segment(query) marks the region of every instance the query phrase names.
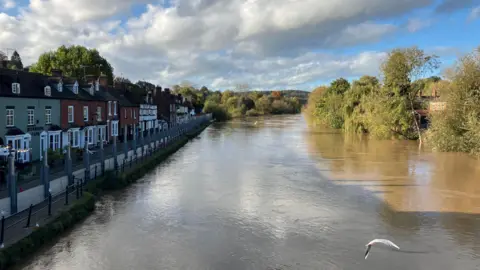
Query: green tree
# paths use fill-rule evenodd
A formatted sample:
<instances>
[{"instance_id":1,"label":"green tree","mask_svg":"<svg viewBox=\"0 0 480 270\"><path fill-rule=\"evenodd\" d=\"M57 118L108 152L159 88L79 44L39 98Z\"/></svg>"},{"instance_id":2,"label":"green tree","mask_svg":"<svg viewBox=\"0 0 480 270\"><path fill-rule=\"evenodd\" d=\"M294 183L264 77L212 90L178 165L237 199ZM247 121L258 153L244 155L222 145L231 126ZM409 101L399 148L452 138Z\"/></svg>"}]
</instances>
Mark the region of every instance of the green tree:
<instances>
[{"instance_id":1,"label":"green tree","mask_svg":"<svg viewBox=\"0 0 480 270\"><path fill-rule=\"evenodd\" d=\"M4 67L4 62L8 60L8 59L5 53L1 51L0 52L0 68Z\"/></svg>"},{"instance_id":2,"label":"green tree","mask_svg":"<svg viewBox=\"0 0 480 270\"><path fill-rule=\"evenodd\" d=\"M443 85L449 89L444 91L444 98L446 102L446 111L432 112L431 117L431 125L427 133L427 143L437 150L442 151L465 152L477 155L480 155L480 90L480 48L473 52L463 57L457 62L452 70L450 85Z\"/></svg>"},{"instance_id":3,"label":"green tree","mask_svg":"<svg viewBox=\"0 0 480 270\"><path fill-rule=\"evenodd\" d=\"M340 78L333 81L330 86L330 91L331 91L336 94L343 94L350 88L350 84L347 80L343 78Z\"/></svg>"},{"instance_id":4,"label":"green tree","mask_svg":"<svg viewBox=\"0 0 480 270\"><path fill-rule=\"evenodd\" d=\"M8 68L12 69L23 70L23 64L20 56L16 50L15 50L12 55L9 63Z\"/></svg>"},{"instance_id":5,"label":"green tree","mask_svg":"<svg viewBox=\"0 0 480 270\"><path fill-rule=\"evenodd\" d=\"M113 84L113 69L109 62L99 54L99 52L95 49L89 49L82 46L76 46L74 45L69 47L63 46L54 51L43 53L39 58L36 63L31 66L30 71L44 74L51 75L52 69L61 69L66 76L82 78L86 75L93 75L98 76L102 73L106 74L109 83Z\"/></svg>"}]
</instances>

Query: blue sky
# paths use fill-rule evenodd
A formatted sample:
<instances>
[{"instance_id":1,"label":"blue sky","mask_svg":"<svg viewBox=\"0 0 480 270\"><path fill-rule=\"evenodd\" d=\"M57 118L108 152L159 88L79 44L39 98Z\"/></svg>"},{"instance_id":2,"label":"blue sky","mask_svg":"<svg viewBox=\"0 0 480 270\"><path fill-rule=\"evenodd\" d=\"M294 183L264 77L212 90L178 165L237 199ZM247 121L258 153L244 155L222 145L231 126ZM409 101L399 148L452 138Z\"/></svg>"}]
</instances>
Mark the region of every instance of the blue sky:
<instances>
[{"instance_id":1,"label":"blue sky","mask_svg":"<svg viewBox=\"0 0 480 270\"><path fill-rule=\"evenodd\" d=\"M284 0L164 0L160 1L140 0L0 0L0 48L16 48L27 65L35 62L40 54L63 45L79 44L98 49L105 58L113 65L115 74L127 77L134 81L144 78L152 82L166 87L185 82L218 90L234 89L236 85L247 83L254 89L301 89L308 90L339 77L354 79L364 74L379 75L379 66L390 49L417 45L428 53L439 55L443 65L435 74L439 74L460 56L471 51L480 45L480 0L333 0L329 1L309 0L298 1Z\"/></svg>"}]
</instances>

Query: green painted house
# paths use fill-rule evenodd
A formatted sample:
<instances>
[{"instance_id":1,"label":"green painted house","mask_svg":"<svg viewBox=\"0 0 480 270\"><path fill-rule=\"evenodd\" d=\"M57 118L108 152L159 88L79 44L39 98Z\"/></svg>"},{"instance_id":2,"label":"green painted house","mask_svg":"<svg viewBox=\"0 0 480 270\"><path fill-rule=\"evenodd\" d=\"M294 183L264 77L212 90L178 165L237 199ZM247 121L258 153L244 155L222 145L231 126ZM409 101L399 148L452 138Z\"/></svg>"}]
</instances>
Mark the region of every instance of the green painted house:
<instances>
[{"instance_id":1,"label":"green painted house","mask_svg":"<svg viewBox=\"0 0 480 270\"><path fill-rule=\"evenodd\" d=\"M40 159L42 155L40 145L61 145L60 136L55 135L60 133L60 100L58 96L58 91L53 87L49 86L48 77L39 74L7 69L0 69L0 148L10 147L16 150L16 161L19 163L27 163Z\"/></svg>"}]
</instances>

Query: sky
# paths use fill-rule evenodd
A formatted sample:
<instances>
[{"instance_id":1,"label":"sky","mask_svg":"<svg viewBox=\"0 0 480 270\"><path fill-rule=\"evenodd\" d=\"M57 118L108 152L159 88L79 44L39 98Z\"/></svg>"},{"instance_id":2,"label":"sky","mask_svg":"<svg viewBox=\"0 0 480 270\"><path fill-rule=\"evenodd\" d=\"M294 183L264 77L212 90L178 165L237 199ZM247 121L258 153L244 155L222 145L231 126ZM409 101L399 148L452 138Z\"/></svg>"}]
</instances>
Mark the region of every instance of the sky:
<instances>
[{"instance_id":1,"label":"sky","mask_svg":"<svg viewBox=\"0 0 480 270\"><path fill-rule=\"evenodd\" d=\"M352 80L363 75L379 75L379 66L391 49L402 47L417 46L430 54L438 55L442 63L441 67L435 74L441 74L442 70L455 63L456 59L480 46L480 0L160 0L156 1L142 0L0 0L0 50L13 49L18 50L25 66L34 63L43 52L54 50L61 45L80 45L97 49L113 66L115 75L126 77L133 81L144 80L166 87L185 82L189 82L198 87L204 85L213 90L234 89L237 84L248 84L251 89L298 89L307 91L340 77Z\"/></svg>"}]
</instances>

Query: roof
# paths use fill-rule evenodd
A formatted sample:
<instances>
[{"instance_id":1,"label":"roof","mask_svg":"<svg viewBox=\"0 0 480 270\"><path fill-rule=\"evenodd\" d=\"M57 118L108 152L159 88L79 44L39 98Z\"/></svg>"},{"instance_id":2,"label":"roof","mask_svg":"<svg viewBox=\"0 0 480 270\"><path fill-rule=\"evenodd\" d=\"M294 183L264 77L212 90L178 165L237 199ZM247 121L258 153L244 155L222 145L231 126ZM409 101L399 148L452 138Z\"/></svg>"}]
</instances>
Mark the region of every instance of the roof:
<instances>
[{"instance_id":1,"label":"roof","mask_svg":"<svg viewBox=\"0 0 480 270\"><path fill-rule=\"evenodd\" d=\"M108 89L108 93L116 98L116 99L121 107L138 107L139 105L140 104L136 104L126 97L124 93L119 90L112 88L109 87Z\"/></svg>"},{"instance_id":2,"label":"roof","mask_svg":"<svg viewBox=\"0 0 480 270\"><path fill-rule=\"evenodd\" d=\"M7 97L34 98L57 99L59 98L58 93L54 87L51 87L51 96L45 96L44 89L45 87L50 85L49 82L48 77L38 73L31 73L18 70L15 70L0 68L0 96ZM20 94L16 94L12 93L12 83L16 83L20 83L21 90Z\"/></svg>"},{"instance_id":3,"label":"roof","mask_svg":"<svg viewBox=\"0 0 480 270\"><path fill-rule=\"evenodd\" d=\"M78 95L72 92L73 86L76 81L76 78L69 78L49 77L42 74L2 68L0 68L0 96L7 97L33 98L52 99L69 99L80 100L97 101L116 100L113 96L103 93L100 91L95 91L94 95L90 95L89 91L91 86L90 84L83 84L79 85L79 90ZM14 82L20 83L20 94L16 94L12 93L12 83L16 83ZM51 96L45 96L44 88L49 85L51 89ZM63 84L63 89L60 93L58 90L58 86L61 81Z\"/></svg>"}]
</instances>

